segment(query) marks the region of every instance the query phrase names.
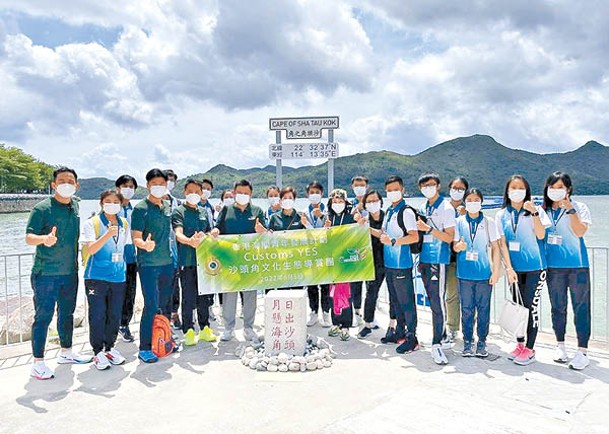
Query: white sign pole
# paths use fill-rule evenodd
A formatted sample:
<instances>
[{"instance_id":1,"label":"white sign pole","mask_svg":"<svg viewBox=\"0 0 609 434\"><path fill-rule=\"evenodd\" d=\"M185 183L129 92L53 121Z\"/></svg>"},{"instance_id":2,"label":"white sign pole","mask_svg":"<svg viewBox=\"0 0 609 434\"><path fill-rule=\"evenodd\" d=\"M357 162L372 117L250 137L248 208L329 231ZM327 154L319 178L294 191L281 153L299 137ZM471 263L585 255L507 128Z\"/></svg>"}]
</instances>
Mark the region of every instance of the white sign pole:
<instances>
[{"instance_id":1,"label":"white sign pole","mask_svg":"<svg viewBox=\"0 0 609 434\"><path fill-rule=\"evenodd\" d=\"M327 166L328 170L328 196L330 193L334 188L334 158L328 158ZM329 128L328 133L328 143L333 143L334 141L334 130Z\"/></svg>"},{"instance_id":2,"label":"white sign pole","mask_svg":"<svg viewBox=\"0 0 609 434\"><path fill-rule=\"evenodd\" d=\"M282 160L280 159L276 159L276 183L277 187L282 188ZM277 130L276 133L276 144L280 145L281 143L281 134L282 136L281 130Z\"/></svg>"}]
</instances>

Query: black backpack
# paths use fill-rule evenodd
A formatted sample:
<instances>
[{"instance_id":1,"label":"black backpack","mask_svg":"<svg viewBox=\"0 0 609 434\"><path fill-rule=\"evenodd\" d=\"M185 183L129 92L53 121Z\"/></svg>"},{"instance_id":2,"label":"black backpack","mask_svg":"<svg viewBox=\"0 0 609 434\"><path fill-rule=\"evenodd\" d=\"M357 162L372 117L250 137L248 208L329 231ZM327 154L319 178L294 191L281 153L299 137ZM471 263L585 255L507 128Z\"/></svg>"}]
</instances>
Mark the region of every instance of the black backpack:
<instances>
[{"instance_id":1,"label":"black backpack","mask_svg":"<svg viewBox=\"0 0 609 434\"><path fill-rule=\"evenodd\" d=\"M408 233L403 221L403 215L406 209L410 210L414 213L416 222L420 218L423 222L427 222L427 217L411 206L407 204L399 210L397 216L397 223L402 230L405 237ZM416 254L420 254L422 250L424 236L426 232L418 231L418 240L416 243L410 244L410 249L411 253Z\"/></svg>"}]
</instances>

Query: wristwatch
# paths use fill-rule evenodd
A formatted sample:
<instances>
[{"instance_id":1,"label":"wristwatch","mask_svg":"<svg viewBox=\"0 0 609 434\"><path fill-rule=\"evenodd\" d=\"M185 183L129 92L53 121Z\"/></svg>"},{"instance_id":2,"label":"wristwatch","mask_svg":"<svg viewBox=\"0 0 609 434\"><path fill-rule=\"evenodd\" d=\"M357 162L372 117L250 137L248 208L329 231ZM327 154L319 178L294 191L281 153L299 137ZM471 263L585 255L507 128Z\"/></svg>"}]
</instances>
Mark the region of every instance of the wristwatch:
<instances>
[{"instance_id":1,"label":"wristwatch","mask_svg":"<svg viewBox=\"0 0 609 434\"><path fill-rule=\"evenodd\" d=\"M571 209L565 212L569 215L576 214L576 212L577 212L575 208L573 208Z\"/></svg>"},{"instance_id":2,"label":"wristwatch","mask_svg":"<svg viewBox=\"0 0 609 434\"><path fill-rule=\"evenodd\" d=\"M391 245L394 246L395 246L395 245L397 241L395 238L392 238L391 241Z\"/></svg>"},{"instance_id":3,"label":"wristwatch","mask_svg":"<svg viewBox=\"0 0 609 434\"><path fill-rule=\"evenodd\" d=\"M539 212L537 211L533 212L535 213L530 213L532 214L530 215L534 217L539 216Z\"/></svg>"}]
</instances>

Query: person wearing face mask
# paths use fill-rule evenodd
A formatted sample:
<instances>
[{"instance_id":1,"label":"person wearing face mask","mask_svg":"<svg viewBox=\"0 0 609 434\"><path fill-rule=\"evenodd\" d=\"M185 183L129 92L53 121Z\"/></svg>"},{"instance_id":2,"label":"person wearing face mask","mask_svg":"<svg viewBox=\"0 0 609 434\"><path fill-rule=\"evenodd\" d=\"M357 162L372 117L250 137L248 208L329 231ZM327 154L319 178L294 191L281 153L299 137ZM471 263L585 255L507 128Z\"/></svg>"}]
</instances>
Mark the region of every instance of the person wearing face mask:
<instances>
[{"instance_id":1,"label":"person wearing face mask","mask_svg":"<svg viewBox=\"0 0 609 434\"><path fill-rule=\"evenodd\" d=\"M501 238L501 244L507 248L511 264L516 272L518 286L525 307L530 310L526 334L526 345L524 336L517 336L517 347L509 354L508 359L519 365L527 365L535 361L535 353L534 346L540 322L540 314L539 309L542 290L547 288L547 267L544 240L547 228L551 226L551 222L543 208L534 205L531 199L531 192L529 184L522 175L513 175L507 182L505 188L502 208L497 213L495 217L497 228Z\"/></svg>"},{"instance_id":2,"label":"person wearing face mask","mask_svg":"<svg viewBox=\"0 0 609 434\"><path fill-rule=\"evenodd\" d=\"M136 292L137 282L137 264L134 245L132 244L131 237L129 237L129 243L125 245L125 252L124 257L126 265L126 283L124 303L122 309L121 320L119 329L119 333L123 341L128 342L134 342L134 337L130 331L129 324L133 317ZM134 196L138 186L136 179L129 175L121 175L115 182L116 191L122 195L123 199L119 216L125 218L130 226L133 207L130 201Z\"/></svg>"},{"instance_id":3,"label":"person wearing face mask","mask_svg":"<svg viewBox=\"0 0 609 434\"><path fill-rule=\"evenodd\" d=\"M32 326L31 340L34 363L31 369L31 376L41 380L46 380L54 377L54 371L44 363L44 354L48 329L57 308L57 327L61 348L57 363L90 363L93 357L78 354L72 350L73 318L78 288L78 268L77 261L80 218L78 202L73 196L78 187L78 179L75 170L61 166L54 171L51 186L55 195L36 204L30 214L26 229L26 244L36 247L31 276L31 281L34 297L34 306L35 314Z\"/></svg>"},{"instance_id":4,"label":"person wearing face mask","mask_svg":"<svg viewBox=\"0 0 609 434\"><path fill-rule=\"evenodd\" d=\"M366 282L366 295L364 305L364 325L358 334L358 338L364 338L370 334L373 329L378 329L379 327L375 325L375 312L377 304L379 290L385 278L384 257L383 251L384 247L380 240L382 232L382 226L385 214L382 208L383 204L381 194L375 190L370 190L362 197L363 208L368 214L367 218L370 226L370 230L375 270L375 279L371 281Z\"/></svg>"},{"instance_id":5,"label":"person wearing face mask","mask_svg":"<svg viewBox=\"0 0 609 434\"><path fill-rule=\"evenodd\" d=\"M172 279L172 296L166 310L171 312L170 322L173 328L178 330L182 328L182 326L178 312L180 305L180 297L178 255L178 246L173 227L170 226L170 244L174 268L174 273ZM165 169L165 173L167 177L167 186L166 195L164 199L169 201L172 213L177 207L181 205L181 201L173 196L172 192L178 179L177 174L171 169Z\"/></svg>"},{"instance_id":6,"label":"person wearing face mask","mask_svg":"<svg viewBox=\"0 0 609 434\"><path fill-rule=\"evenodd\" d=\"M458 291L461 302L464 347L461 356L468 357L476 356L482 358L489 357L486 348L486 340L489 330L491 297L492 287L498 282L501 264L500 239L494 220L481 213L483 196L480 190L473 188L464 195L466 214L457 218L454 236L453 250L457 253L457 267ZM476 323L478 340L474 353L473 338L474 323Z\"/></svg>"},{"instance_id":7,"label":"person wearing face mask","mask_svg":"<svg viewBox=\"0 0 609 434\"><path fill-rule=\"evenodd\" d=\"M306 216L298 212L294 208L295 204L295 200L297 196L296 190L290 186L286 186L280 192L280 200L281 212L272 214L268 226L269 231L280 231L304 229L309 226Z\"/></svg>"},{"instance_id":8,"label":"person wearing face mask","mask_svg":"<svg viewBox=\"0 0 609 434\"><path fill-rule=\"evenodd\" d=\"M446 310L446 268L450 261L450 246L454 237L455 217L455 211L450 202L441 197L439 193L441 186L439 176L433 173L428 173L421 176L418 181L418 187L427 200L420 208L420 213L427 217L427 223L421 219L417 219L417 229L425 233L419 260L419 270L431 306L433 334L432 347L432 359L436 364L443 365L449 363L444 350L451 347L450 341L447 337Z\"/></svg>"},{"instance_id":9,"label":"person wearing face mask","mask_svg":"<svg viewBox=\"0 0 609 434\"><path fill-rule=\"evenodd\" d=\"M460 328L460 311L459 296L457 288L456 267L456 253L451 249L450 262L446 268L446 297L447 319L447 339L452 343L457 335ZM449 190L450 202L455 211L455 220L466 213L464 201L464 195L469 186L468 182L464 177L458 176L451 180L448 186Z\"/></svg>"},{"instance_id":10,"label":"person wearing face mask","mask_svg":"<svg viewBox=\"0 0 609 434\"><path fill-rule=\"evenodd\" d=\"M328 204L329 213L324 227L340 226L354 223L360 219L359 213L352 214L352 205L347 201L347 194L345 190L341 189L335 189L331 192ZM349 328L352 327L353 317L353 311L352 294L350 294L348 302L349 307L343 309L338 316L332 308L331 312L332 322L333 326L328 330L328 335L332 337L340 336L341 340L346 341L350 339Z\"/></svg>"},{"instance_id":11,"label":"person wearing face mask","mask_svg":"<svg viewBox=\"0 0 609 434\"><path fill-rule=\"evenodd\" d=\"M97 370L104 370L124 363L125 359L114 346L118 333L125 296L126 280L126 267L125 256L126 246L132 243L129 224L126 218L119 216L124 198L121 193L111 190L102 193L100 198L101 212L87 220L83 226L80 238L83 250L85 288L88 304L89 334L90 344L95 355L93 361Z\"/></svg>"},{"instance_id":12,"label":"person wearing face mask","mask_svg":"<svg viewBox=\"0 0 609 434\"><path fill-rule=\"evenodd\" d=\"M197 341L213 342L217 339L210 326L209 317L209 307L212 300L209 295L199 295L198 288L196 249L202 241L205 236L211 229L206 208L201 205L204 183L194 179L187 179L184 188L185 202L174 210L172 214L172 224L178 244L178 255L179 273L182 291L182 330L184 334L184 344L188 346L196 345ZM197 338L194 329L193 312L196 307L199 330L199 334Z\"/></svg>"},{"instance_id":13,"label":"person wearing face mask","mask_svg":"<svg viewBox=\"0 0 609 434\"><path fill-rule=\"evenodd\" d=\"M220 201L215 207L214 223L216 221L219 214L222 209L223 208L227 206L232 206L234 203L234 195L232 190L223 190L220 195Z\"/></svg>"},{"instance_id":14,"label":"person wearing face mask","mask_svg":"<svg viewBox=\"0 0 609 434\"><path fill-rule=\"evenodd\" d=\"M269 222L272 215L279 213L282 209L280 201L280 189L276 186L269 186L266 191L266 195L269 205L267 211L265 215L265 223L267 226Z\"/></svg>"},{"instance_id":15,"label":"person wearing face mask","mask_svg":"<svg viewBox=\"0 0 609 434\"><path fill-rule=\"evenodd\" d=\"M154 167L146 175L147 187L149 191L149 195L134 207L132 215L132 233L133 243L137 249L138 270L144 301L144 307L140 323L140 350L137 356L145 363L155 363L158 359L151 350L152 328L154 315L160 310L169 320L171 311L167 309L171 302L172 292L172 282L175 272L170 244L172 211L170 203L164 199L167 189L167 174L163 171Z\"/></svg>"},{"instance_id":16,"label":"person wearing face mask","mask_svg":"<svg viewBox=\"0 0 609 434\"><path fill-rule=\"evenodd\" d=\"M210 233L214 238L221 234L237 234L262 233L266 231L264 224L265 215L261 208L251 203L253 188L251 183L244 179L235 183L233 191L235 199L234 205L223 207L217 219L215 227ZM243 298L244 336L247 341L257 341L258 337L253 329L257 302L257 291L253 290L241 291ZM237 292L223 293L223 316L225 328L220 340L230 341L234 336L237 296Z\"/></svg>"},{"instance_id":17,"label":"person wearing face mask","mask_svg":"<svg viewBox=\"0 0 609 434\"><path fill-rule=\"evenodd\" d=\"M554 172L547 179L544 189L544 209L551 219L552 224L546 234L545 242L548 272L547 281L551 305L552 323L557 342L557 353L553 361L560 363L569 363L570 369L581 370L589 365L587 349L591 331L591 304L590 267L584 237L591 222L590 210L584 203L572 200L573 186L569 175L562 172ZM565 335L567 319L568 292L570 292L578 343L578 351L570 362L565 346Z\"/></svg>"},{"instance_id":18,"label":"person wearing face mask","mask_svg":"<svg viewBox=\"0 0 609 434\"><path fill-rule=\"evenodd\" d=\"M368 189L369 181L367 177L362 175L352 177L351 184L355 197L352 201L352 213L357 212L361 214L366 214L364 207L363 198ZM355 320L358 326L362 325L363 323L361 312L362 302L362 292L363 282L351 282L351 288L354 308Z\"/></svg>"},{"instance_id":19,"label":"person wearing face mask","mask_svg":"<svg viewBox=\"0 0 609 434\"><path fill-rule=\"evenodd\" d=\"M329 285L326 284L322 285L313 285L307 287L310 311L307 326L311 327L319 322L322 327L326 328L332 326L332 321L330 312L332 305L332 301L329 296ZM326 219L327 213L326 205L321 202L324 190L323 185L317 181L313 181L307 185L306 192L310 203L304 214L307 220L309 229L316 228L323 228ZM321 303L322 315L320 319L319 315L319 311Z\"/></svg>"},{"instance_id":20,"label":"person wearing face mask","mask_svg":"<svg viewBox=\"0 0 609 434\"><path fill-rule=\"evenodd\" d=\"M207 218L210 225L210 229L214 226L215 222L215 209L209 201L214 187L213 182L209 179L204 179L201 181L202 185L202 190L200 206L204 208L207 213ZM214 303L214 294L206 295L209 299L207 303L209 306L209 320L214 321L216 320L212 307Z\"/></svg>"}]
</instances>

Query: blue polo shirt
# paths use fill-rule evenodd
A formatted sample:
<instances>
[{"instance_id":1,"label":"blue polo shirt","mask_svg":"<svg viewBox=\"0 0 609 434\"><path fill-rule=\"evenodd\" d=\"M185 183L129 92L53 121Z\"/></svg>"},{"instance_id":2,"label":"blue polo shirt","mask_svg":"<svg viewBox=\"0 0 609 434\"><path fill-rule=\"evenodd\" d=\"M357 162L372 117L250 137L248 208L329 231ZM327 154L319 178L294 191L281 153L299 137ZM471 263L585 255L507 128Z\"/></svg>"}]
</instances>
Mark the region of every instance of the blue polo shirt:
<instances>
[{"instance_id":1,"label":"blue polo shirt","mask_svg":"<svg viewBox=\"0 0 609 434\"><path fill-rule=\"evenodd\" d=\"M547 263L548 268L589 268L589 262L586 245L583 237L577 237L571 227L571 216L566 214L566 210L559 208L557 210L549 209L547 211L552 223L546 233L545 244ZM572 201L573 206L579 217L580 221L589 225L591 224L591 217L589 209L584 203Z\"/></svg>"},{"instance_id":2,"label":"blue polo shirt","mask_svg":"<svg viewBox=\"0 0 609 434\"><path fill-rule=\"evenodd\" d=\"M459 217L456 222L454 241L459 241L462 237L467 245L467 250L457 253L457 262L456 275L458 279L477 281L488 281L492 273L491 263L489 255L489 247L492 242L499 240L499 235L494 220L481 214L474 220L467 214ZM477 257L474 261L472 254L468 260L467 252L475 252Z\"/></svg>"},{"instance_id":3,"label":"blue polo shirt","mask_svg":"<svg viewBox=\"0 0 609 434\"><path fill-rule=\"evenodd\" d=\"M384 245L384 264L386 268L397 269L407 269L413 267L413 263L410 245ZM401 202L394 206L392 204L387 211L383 223L383 230L392 238L399 239L409 234L404 233L398 222L399 211L406 206L404 199ZM405 209L402 214L403 224L407 231L416 230L415 214L409 209Z\"/></svg>"},{"instance_id":4,"label":"blue polo shirt","mask_svg":"<svg viewBox=\"0 0 609 434\"><path fill-rule=\"evenodd\" d=\"M431 206L427 201L420 207L420 213L426 216L428 219L427 223L434 229L442 231L445 229L455 227L455 210L448 200L440 196ZM450 243L444 242L430 234L425 234L424 240L420 256L420 262L427 264L449 264L451 255L450 250Z\"/></svg>"},{"instance_id":5,"label":"blue polo shirt","mask_svg":"<svg viewBox=\"0 0 609 434\"><path fill-rule=\"evenodd\" d=\"M135 247L131 241L130 237L130 242L125 245L124 253L125 259L126 264L132 264L136 263L136 252ZM121 206L121 210L118 215L126 219L131 228L131 219L133 208L130 202L127 206Z\"/></svg>"}]
</instances>

